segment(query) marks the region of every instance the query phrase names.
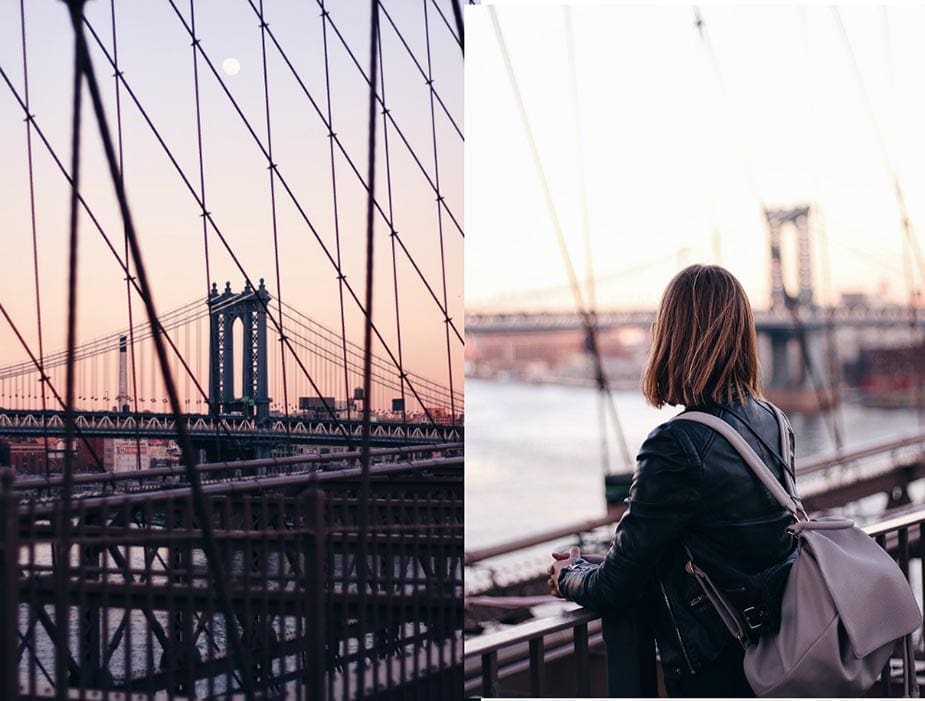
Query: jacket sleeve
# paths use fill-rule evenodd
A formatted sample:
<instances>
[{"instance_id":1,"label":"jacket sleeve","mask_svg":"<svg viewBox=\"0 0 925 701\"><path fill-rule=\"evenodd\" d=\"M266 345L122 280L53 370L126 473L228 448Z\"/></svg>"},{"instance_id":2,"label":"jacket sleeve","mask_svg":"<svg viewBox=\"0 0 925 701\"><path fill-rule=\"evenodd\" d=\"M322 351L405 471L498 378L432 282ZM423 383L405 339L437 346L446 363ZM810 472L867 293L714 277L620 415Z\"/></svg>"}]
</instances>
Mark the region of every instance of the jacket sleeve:
<instances>
[{"instance_id":1,"label":"jacket sleeve","mask_svg":"<svg viewBox=\"0 0 925 701\"><path fill-rule=\"evenodd\" d=\"M664 424L654 430L644 443L637 458L637 468L627 501L628 507L617 527L610 549L600 566L580 560L561 571L558 581L559 592L566 598L603 613L616 613L630 606L640 597L655 571L655 567L670 546L677 544L690 521L702 504L702 462L687 433L676 424Z\"/></svg>"}]
</instances>

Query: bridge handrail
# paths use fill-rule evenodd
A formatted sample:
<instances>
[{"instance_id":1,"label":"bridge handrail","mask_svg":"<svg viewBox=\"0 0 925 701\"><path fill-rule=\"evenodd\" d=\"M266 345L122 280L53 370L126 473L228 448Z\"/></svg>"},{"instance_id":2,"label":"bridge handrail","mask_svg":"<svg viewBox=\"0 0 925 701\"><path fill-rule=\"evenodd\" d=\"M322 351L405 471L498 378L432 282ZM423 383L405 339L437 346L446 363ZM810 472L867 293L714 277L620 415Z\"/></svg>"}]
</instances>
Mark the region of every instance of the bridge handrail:
<instances>
[{"instance_id":1,"label":"bridge handrail","mask_svg":"<svg viewBox=\"0 0 925 701\"><path fill-rule=\"evenodd\" d=\"M925 434L918 433L868 444L849 452L839 451L830 454L797 461L796 470L797 476L812 474L835 466L841 463L857 461L878 454L916 445L925 445Z\"/></svg>"},{"instance_id":2,"label":"bridge handrail","mask_svg":"<svg viewBox=\"0 0 925 701\"><path fill-rule=\"evenodd\" d=\"M296 486L313 486L333 482L358 479L362 473L362 468L350 468L336 471L289 474L282 476L263 477L257 476L204 484L201 489L204 495L234 494ZM189 496L193 490L189 487L182 486L174 488L161 487L156 490L145 490L108 495L74 496L86 509L116 507L127 505L149 503L154 498L173 500ZM370 466L370 477L384 477L407 473L423 472L434 468L462 467L464 460L463 456L457 456L395 464ZM41 516L54 512L56 502L51 498L28 510L28 514Z\"/></svg>"},{"instance_id":3,"label":"bridge handrail","mask_svg":"<svg viewBox=\"0 0 925 701\"><path fill-rule=\"evenodd\" d=\"M521 623L504 630L467 640L465 645L464 658L467 664L467 692L475 692L474 683L481 678L483 695L488 688L492 695L501 696L498 662L499 653L510 651L515 646L529 643L529 659L523 668L528 670L531 688L529 695L541 696L543 674L540 670L544 664L543 637L565 630L584 631L575 635L576 656L587 655L587 625L601 616L587 608L577 607L561 613ZM866 526L863 530L873 537L880 537L883 543L888 535L899 535L899 564L909 578L909 565L908 530L916 525L925 532L925 507L914 512ZM880 681L880 696L886 696L890 691L890 679ZM914 667L905 659L902 670L904 678Z\"/></svg>"},{"instance_id":4,"label":"bridge handrail","mask_svg":"<svg viewBox=\"0 0 925 701\"><path fill-rule=\"evenodd\" d=\"M361 459L362 451L357 450L338 453L318 454L262 458L240 461L229 461L197 464L197 470L201 473L209 473L217 471L243 471L268 467L283 467ZM106 483L185 475L185 468L181 466L167 466L163 467L121 472L109 472L75 475L72 482L76 485ZM454 443L416 445L394 448L374 448L370 450L371 457L384 457L421 452L446 452L462 449L464 444L460 442ZM13 489L18 491L54 487L63 484L63 477L57 476L48 478L40 477L14 481Z\"/></svg>"}]
</instances>

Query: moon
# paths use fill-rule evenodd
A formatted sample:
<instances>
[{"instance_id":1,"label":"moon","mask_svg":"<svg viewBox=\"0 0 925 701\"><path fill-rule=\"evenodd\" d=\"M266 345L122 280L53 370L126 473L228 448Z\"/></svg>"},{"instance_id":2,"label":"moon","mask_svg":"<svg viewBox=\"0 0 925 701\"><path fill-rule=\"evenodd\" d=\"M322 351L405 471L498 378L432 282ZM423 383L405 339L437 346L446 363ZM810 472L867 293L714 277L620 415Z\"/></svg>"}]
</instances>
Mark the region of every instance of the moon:
<instances>
[{"instance_id":1,"label":"moon","mask_svg":"<svg viewBox=\"0 0 925 701\"><path fill-rule=\"evenodd\" d=\"M222 64L222 68L223 72L227 75L232 76L236 75L240 70L240 63L236 58L230 57L224 60Z\"/></svg>"}]
</instances>

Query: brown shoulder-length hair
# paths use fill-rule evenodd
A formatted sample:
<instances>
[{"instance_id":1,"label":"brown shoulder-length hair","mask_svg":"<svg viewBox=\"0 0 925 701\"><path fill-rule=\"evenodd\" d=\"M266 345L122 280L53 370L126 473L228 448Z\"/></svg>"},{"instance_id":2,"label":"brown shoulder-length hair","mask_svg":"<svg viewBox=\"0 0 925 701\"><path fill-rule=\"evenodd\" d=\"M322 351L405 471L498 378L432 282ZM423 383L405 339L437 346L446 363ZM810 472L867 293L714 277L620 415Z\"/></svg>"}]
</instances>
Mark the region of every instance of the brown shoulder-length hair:
<instances>
[{"instance_id":1,"label":"brown shoulder-length hair","mask_svg":"<svg viewBox=\"0 0 925 701\"><path fill-rule=\"evenodd\" d=\"M658 310L653 328L652 346L642 382L642 391L648 402L658 408L666 404L692 406L712 403L741 402L750 396L761 398L755 325L751 306L739 281L726 269L713 265L692 265L679 272L666 288Z\"/></svg>"}]
</instances>

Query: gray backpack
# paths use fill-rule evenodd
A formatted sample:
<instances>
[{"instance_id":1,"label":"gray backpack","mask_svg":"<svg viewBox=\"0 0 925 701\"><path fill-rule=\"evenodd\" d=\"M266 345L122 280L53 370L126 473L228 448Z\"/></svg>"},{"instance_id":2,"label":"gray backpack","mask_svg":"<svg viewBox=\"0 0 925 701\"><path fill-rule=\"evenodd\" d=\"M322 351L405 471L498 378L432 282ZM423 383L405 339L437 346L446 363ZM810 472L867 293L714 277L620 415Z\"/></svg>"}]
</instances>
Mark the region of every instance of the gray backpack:
<instances>
[{"instance_id":1,"label":"gray backpack","mask_svg":"<svg viewBox=\"0 0 925 701\"><path fill-rule=\"evenodd\" d=\"M922 616L910 586L897 564L873 539L847 519L836 517L808 519L787 469L783 471L786 489L736 430L722 419L707 413L691 411L674 418L706 424L727 439L778 502L795 518L789 530L798 540L798 550L784 588L778 632L761 635L755 643L749 643L747 622L692 558L688 566L729 631L745 646L744 673L757 696L788 697L834 697L861 696L871 687L890 658L897 641L905 638L905 665L912 661L910 634L922 626ZM780 429L782 453L791 469L786 418L774 407ZM907 674L906 696L918 696L913 674Z\"/></svg>"}]
</instances>

